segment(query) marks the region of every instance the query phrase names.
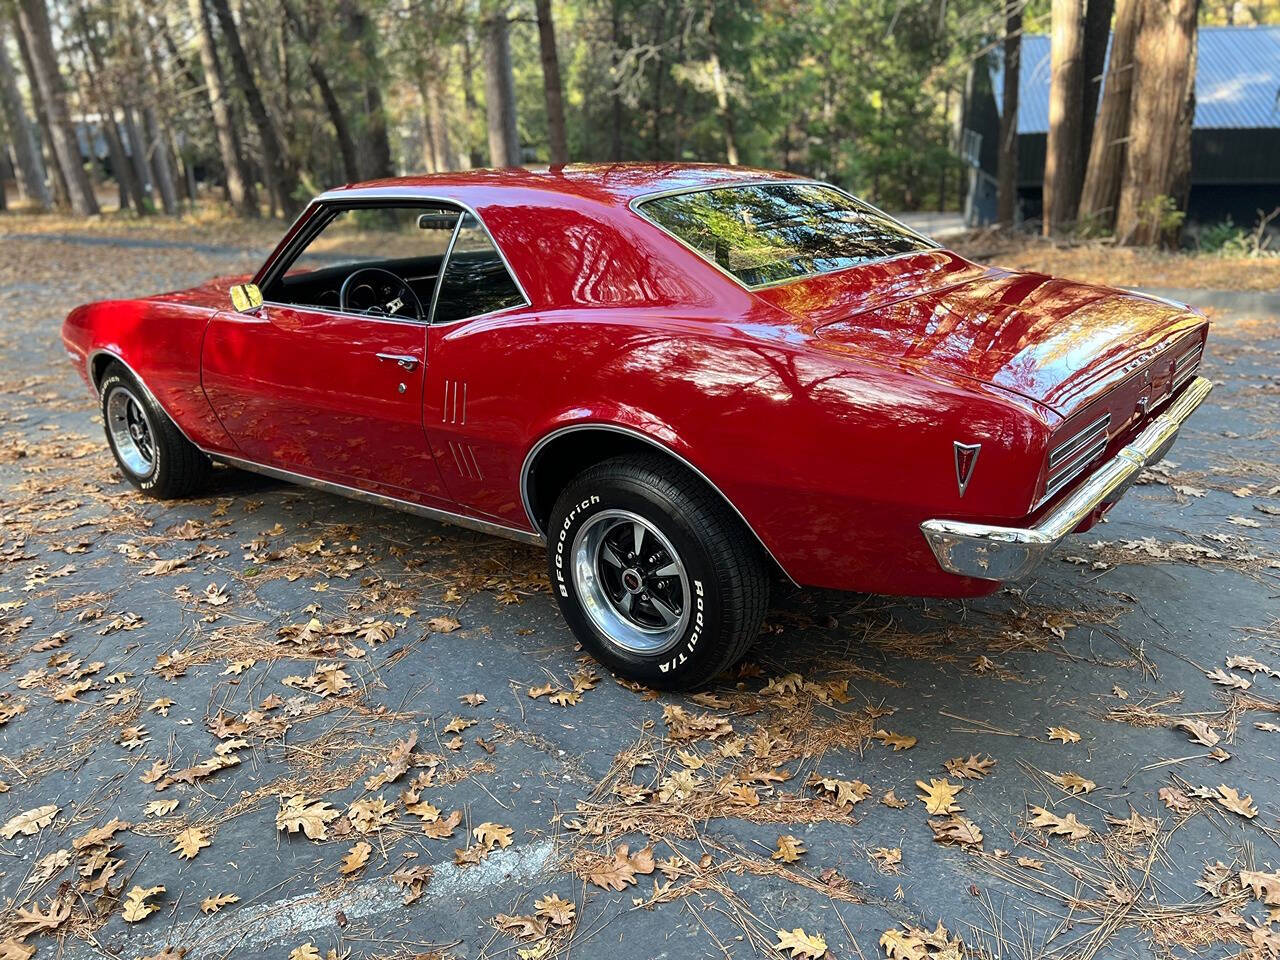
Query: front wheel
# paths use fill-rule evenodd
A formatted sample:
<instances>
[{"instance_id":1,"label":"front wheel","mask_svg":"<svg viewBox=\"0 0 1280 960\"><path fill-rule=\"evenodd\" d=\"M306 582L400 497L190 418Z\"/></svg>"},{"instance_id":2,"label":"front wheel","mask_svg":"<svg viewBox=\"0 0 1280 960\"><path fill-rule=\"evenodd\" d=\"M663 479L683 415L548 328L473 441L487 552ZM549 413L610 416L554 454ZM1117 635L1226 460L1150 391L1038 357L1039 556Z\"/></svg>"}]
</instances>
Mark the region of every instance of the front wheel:
<instances>
[{"instance_id":1,"label":"front wheel","mask_svg":"<svg viewBox=\"0 0 1280 960\"><path fill-rule=\"evenodd\" d=\"M563 615L584 648L615 672L657 688L680 689L702 684L736 663L756 638L768 601L768 576L757 544L717 493L686 469L659 455L619 457L588 468L567 486L552 509L549 528L549 573Z\"/></svg>"},{"instance_id":2,"label":"front wheel","mask_svg":"<svg viewBox=\"0 0 1280 960\"><path fill-rule=\"evenodd\" d=\"M100 399L108 443L125 478L140 490L160 499L180 497L198 490L206 481L211 471L210 459L187 439L141 385L122 364L113 362L104 373L100 386Z\"/></svg>"}]
</instances>

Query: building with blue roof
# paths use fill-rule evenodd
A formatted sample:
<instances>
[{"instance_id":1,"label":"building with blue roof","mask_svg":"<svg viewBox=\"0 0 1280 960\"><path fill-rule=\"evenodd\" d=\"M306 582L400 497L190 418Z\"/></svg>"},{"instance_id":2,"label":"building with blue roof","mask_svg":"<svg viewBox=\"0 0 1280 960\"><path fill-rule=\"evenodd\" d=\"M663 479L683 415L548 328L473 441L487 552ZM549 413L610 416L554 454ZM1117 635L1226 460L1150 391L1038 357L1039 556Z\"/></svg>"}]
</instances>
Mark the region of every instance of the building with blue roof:
<instances>
[{"instance_id":1,"label":"building with blue roof","mask_svg":"<svg viewBox=\"0 0 1280 960\"><path fill-rule=\"evenodd\" d=\"M1192 139L1192 182L1187 219L1206 224L1230 217L1240 226L1256 222L1259 210L1269 212L1280 205L1280 26L1207 26L1199 28L1195 112ZM972 77L963 120L963 152L972 169L966 215L971 226L992 223L996 215L996 171L1004 72L1002 48L979 61ZM1050 79L1050 38L1046 35L1023 36L1019 77L1018 146L1018 185L1020 213L1023 219L1040 217L1047 134Z\"/></svg>"}]
</instances>

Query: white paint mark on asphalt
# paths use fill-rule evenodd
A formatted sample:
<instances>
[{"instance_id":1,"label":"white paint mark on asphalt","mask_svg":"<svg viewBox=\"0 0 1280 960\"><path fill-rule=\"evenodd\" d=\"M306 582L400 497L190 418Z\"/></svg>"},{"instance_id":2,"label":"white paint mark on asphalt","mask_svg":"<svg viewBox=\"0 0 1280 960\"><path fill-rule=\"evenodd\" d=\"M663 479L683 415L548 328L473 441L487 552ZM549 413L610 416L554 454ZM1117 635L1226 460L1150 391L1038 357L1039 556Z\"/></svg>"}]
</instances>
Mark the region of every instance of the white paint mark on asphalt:
<instances>
[{"instance_id":1,"label":"white paint mark on asphalt","mask_svg":"<svg viewBox=\"0 0 1280 960\"><path fill-rule=\"evenodd\" d=\"M351 922L403 910L400 890L387 876L353 885L333 896L317 891L264 904L252 904L195 920L188 929L177 926L167 937L149 931L134 938L126 938L124 943L112 942L110 947L144 952L157 951L165 945L190 947L193 956L203 956L216 945L218 954L232 947L253 948L284 941L300 942L312 931L327 931L336 927L335 916L340 910ZM422 898L439 904L451 898L465 900L504 883L532 881L546 867L554 851L553 841L493 851L475 867L460 868L450 861L434 865L434 872ZM76 944L62 953L63 960L84 960L104 955L87 944Z\"/></svg>"}]
</instances>

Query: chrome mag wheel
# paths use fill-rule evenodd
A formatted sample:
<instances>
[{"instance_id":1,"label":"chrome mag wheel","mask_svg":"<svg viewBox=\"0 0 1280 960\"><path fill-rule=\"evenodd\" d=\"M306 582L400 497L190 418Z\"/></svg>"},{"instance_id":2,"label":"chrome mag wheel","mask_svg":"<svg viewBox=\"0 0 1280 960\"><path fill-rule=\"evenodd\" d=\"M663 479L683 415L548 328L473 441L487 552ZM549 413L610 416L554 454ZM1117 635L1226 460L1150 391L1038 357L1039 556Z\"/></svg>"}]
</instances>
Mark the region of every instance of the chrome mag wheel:
<instances>
[{"instance_id":1,"label":"chrome mag wheel","mask_svg":"<svg viewBox=\"0 0 1280 960\"><path fill-rule=\"evenodd\" d=\"M155 440L150 423L139 399L129 387L119 385L114 387L106 401L106 419L111 438L122 464L137 477L146 477L154 470L156 458Z\"/></svg>"},{"instance_id":2,"label":"chrome mag wheel","mask_svg":"<svg viewBox=\"0 0 1280 960\"><path fill-rule=\"evenodd\" d=\"M626 510L604 510L588 519L575 535L571 553L574 584L584 610L597 628L619 647L633 654L658 655L677 644L688 622L691 608L688 577L681 559L668 538L651 521Z\"/></svg>"}]
</instances>

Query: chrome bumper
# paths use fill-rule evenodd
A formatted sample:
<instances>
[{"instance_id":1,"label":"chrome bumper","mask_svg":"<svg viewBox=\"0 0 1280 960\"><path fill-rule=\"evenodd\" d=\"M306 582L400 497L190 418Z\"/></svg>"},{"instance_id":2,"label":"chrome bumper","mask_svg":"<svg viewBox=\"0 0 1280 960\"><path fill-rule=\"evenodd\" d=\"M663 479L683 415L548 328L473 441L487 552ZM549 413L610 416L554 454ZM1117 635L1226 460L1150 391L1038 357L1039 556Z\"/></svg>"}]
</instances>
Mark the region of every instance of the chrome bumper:
<instances>
[{"instance_id":1,"label":"chrome bumper","mask_svg":"<svg viewBox=\"0 0 1280 960\"><path fill-rule=\"evenodd\" d=\"M928 520L920 527L942 569L952 573L995 581L1017 580L1029 574L1055 546L1100 507L1115 503L1127 491L1143 468L1159 461L1171 447L1182 425L1214 388L1212 382L1197 376L1170 407L1151 422L1138 436L1092 474L1077 490L1067 497L1033 528L1002 527L945 520Z\"/></svg>"}]
</instances>

